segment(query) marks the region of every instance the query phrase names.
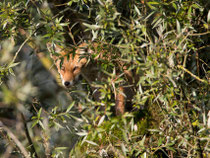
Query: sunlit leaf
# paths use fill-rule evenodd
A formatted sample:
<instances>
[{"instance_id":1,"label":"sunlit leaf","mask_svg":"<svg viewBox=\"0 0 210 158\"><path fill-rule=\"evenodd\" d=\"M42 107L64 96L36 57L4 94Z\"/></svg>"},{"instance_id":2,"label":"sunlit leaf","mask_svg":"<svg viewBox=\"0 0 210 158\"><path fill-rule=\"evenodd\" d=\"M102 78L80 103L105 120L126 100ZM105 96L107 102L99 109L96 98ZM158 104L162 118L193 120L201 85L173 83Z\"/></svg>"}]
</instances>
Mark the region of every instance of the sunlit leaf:
<instances>
[{"instance_id":1,"label":"sunlit leaf","mask_svg":"<svg viewBox=\"0 0 210 158\"><path fill-rule=\"evenodd\" d=\"M98 144L92 141L86 140L84 141L92 145L97 146L98 146Z\"/></svg>"},{"instance_id":2,"label":"sunlit leaf","mask_svg":"<svg viewBox=\"0 0 210 158\"><path fill-rule=\"evenodd\" d=\"M105 115L103 115L100 119L98 125L99 126L102 124L105 118Z\"/></svg>"}]
</instances>

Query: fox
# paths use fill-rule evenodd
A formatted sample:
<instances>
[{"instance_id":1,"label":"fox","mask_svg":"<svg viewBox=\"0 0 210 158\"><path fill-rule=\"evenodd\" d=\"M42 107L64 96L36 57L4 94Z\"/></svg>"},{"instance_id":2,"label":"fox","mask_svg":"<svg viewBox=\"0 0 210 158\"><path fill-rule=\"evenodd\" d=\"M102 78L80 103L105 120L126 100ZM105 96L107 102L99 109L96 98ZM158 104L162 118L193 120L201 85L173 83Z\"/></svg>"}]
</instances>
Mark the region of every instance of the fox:
<instances>
[{"instance_id":1,"label":"fox","mask_svg":"<svg viewBox=\"0 0 210 158\"><path fill-rule=\"evenodd\" d=\"M53 59L61 78L62 83L64 87L68 88L74 85L76 81L78 81L80 74L81 76L82 71L82 67L87 63L87 59L85 58L80 58L81 55L85 53L84 51L80 50L76 50L75 55L72 53L68 53L70 52L66 50L57 45L52 46L50 43L47 44L48 50L52 51L52 47L53 47L53 51L59 55L55 55L51 54L51 58Z\"/></svg>"},{"instance_id":2,"label":"fox","mask_svg":"<svg viewBox=\"0 0 210 158\"><path fill-rule=\"evenodd\" d=\"M103 51L99 53L97 53L97 47L98 47L97 43L90 44L94 47L92 48L89 47L89 44L85 43L80 44L74 51L71 49L63 49L58 45L52 45L51 43L47 43L47 47L50 52L54 52L55 53L51 53L51 58L53 59L56 66L62 82L62 84L65 88L69 88L77 83L81 76L86 80L89 85L90 85L93 92L93 98L97 101L99 101L100 97L100 93L99 89L93 86L92 85L93 82L97 81L101 81L106 79L106 75L102 73L98 70L101 68L97 66L98 64L96 63L98 59L102 58L102 55ZM124 114L125 110L126 99L133 93L133 91L129 89L127 89L122 86L121 87L120 87L114 92L115 96L115 113L116 115L120 115ZM125 75L130 82L131 84L132 80L132 74L125 66L123 67ZM94 61L90 61L90 58L93 53L97 54L93 60ZM54 54L56 53L57 55Z\"/></svg>"}]
</instances>

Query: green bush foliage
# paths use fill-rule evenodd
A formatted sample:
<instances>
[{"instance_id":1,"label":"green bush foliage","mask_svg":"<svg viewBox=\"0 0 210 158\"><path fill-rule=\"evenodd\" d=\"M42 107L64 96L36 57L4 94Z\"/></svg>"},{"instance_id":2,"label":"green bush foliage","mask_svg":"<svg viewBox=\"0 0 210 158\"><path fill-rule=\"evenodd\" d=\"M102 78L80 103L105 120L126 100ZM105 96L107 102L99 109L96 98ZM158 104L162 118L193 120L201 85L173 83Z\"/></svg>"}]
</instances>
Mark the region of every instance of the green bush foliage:
<instances>
[{"instance_id":1,"label":"green bush foliage","mask_svg":"<svg viewBox=\"0 0 210 158\"><path fill-rule=\"evenodd\" d=\"M0 131L0 157L79 157L172 157L194 157L205 158L209 157L209 128L208 121L210 121L208 114L210 110L209 101L210 67L209 63L210 41L210 2L205 0L96 0L2 0L0 4ZM53 73L57 70L51 69L50 52L45 48L48 42L59 45L65 48L74 48L83 42L88 42L90 49L94 43L98 43L97 52L91 56L90 62L103 50L103 58L99 59L100 71L107 75L107 79L94 83L94 87L99 87L101 93L100 102L93 99L91 89L85 80L80 81L81 87L77 86L65 91L53 82L51 89L45 91L45 86L40 88L38 82L43 79L35 76L43 72L31 63L35 60L28 60L33 55L38 56L44 68ZM133 87L134 95L131 105L123 115L115 116L113 110L115 103L114 94L117 88L128 83L124 75L123 68L115 63L122 61L134 75L135 85ZM29 57L23 61L21 56L25 53ZM31 69L27 69L29 64L33 65Z\"/></svg>"}]
</instances>

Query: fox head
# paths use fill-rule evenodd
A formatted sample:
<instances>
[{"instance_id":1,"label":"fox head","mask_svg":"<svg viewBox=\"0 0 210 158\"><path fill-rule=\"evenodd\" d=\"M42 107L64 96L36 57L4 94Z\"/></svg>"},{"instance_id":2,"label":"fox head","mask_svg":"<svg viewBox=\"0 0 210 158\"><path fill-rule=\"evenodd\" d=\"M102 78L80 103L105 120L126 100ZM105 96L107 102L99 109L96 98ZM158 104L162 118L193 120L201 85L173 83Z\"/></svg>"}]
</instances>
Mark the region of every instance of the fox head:
<instances>
[{"instance_id":1,"label":"fox head","mask_svg":"<svg viewBox=\"0 0 210 158\"><path fill-rule=\"evenodd\" d=\"M48 43L47 46L49 50L55 52L53 55L51 52L51 58L53 59L56 66L61 77L62 83L66 88L68 88L74 85L76 81L78 81L80 74L81 76L82 69L86 64L87 63L87 59L85 56L85 52L87 56L87 44L81 44L78 48L74 53L72 51L74 50L69 50L63 49L59 46L57 45L53 45Z\"/></svg>"}]
</instances>

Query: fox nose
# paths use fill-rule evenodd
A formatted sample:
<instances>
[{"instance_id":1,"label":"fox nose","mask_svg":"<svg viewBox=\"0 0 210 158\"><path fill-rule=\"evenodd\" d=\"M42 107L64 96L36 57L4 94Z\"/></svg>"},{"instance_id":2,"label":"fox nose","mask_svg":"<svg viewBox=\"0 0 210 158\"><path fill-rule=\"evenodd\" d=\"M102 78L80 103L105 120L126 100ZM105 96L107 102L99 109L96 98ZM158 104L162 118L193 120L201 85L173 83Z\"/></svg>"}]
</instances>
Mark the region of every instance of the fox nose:
<instances>
[{"instance_id":1,"label":"fox nose","mask_svg":"<svg viewBox=\"0 0 210 158\"><path fill-rule=\"evenodd\" d=\"M70 82L69 81L65 81L64 84L67 88L70 84Z\"/></svg>"}]
</instances>

